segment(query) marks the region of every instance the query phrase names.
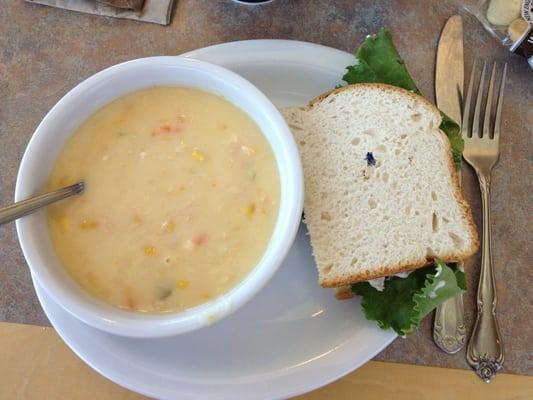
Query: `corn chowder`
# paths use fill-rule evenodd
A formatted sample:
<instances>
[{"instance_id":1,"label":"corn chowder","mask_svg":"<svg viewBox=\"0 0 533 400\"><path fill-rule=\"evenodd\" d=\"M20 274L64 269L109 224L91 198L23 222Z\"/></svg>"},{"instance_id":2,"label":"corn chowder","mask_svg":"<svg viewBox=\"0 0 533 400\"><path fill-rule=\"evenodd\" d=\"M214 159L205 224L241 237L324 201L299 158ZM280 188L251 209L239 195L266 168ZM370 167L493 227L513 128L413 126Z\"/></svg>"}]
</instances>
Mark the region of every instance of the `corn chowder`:
<instances>
[{"instance_id":1,"label":"corn chowder","mask_svg":"<svg viewBox=\"0 0 533 400\"><path fill-rule=\"evenodd\" d=\"M272 150L256 124L242 111L221 97L194 89L175 87L156 87L132 93L105 105L80 126L61 151L50 177L48 188L53 189L83 180L86 188L83 194L49 207L47 214L48 226L55 249L66 270L83 288L108 303L123 309L145 312L173 312L183 310L207 301L228 291L242 280L258 262L266 248L274 228L278 212L280 189L278 169Z\"/></svg>"}]
</instances>

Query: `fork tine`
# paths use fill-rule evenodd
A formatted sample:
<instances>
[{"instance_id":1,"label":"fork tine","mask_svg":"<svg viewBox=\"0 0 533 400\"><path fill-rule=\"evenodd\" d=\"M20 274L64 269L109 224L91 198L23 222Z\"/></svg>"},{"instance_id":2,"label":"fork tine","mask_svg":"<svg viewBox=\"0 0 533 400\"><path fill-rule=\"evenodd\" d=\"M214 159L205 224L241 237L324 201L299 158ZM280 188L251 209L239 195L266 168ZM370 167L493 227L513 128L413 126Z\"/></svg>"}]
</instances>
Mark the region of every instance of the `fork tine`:
<instances>
[{"instance_id":1,"label":"fork tine","mask_svg":"<svg viewBox=\"0 0 533 400\"><path fill-rule=\"evenodd\" d=\"M478 59L476 58L473 64L469 80L469 84L465 101L464 106L462 120L462 133L463 137L471 136L469 130L470 111L472 94L473 88L473 82L475 74L476 68L477 70Z\"/></svg>"},{"instance_id":2,"label":"fork tine","mask_svg":"<svg viewBox=\"0 0 533 400\"><path fill-rule=\"evenodd\" d=\"M479 84L476 98L476 102L473 120L472 129L472 138L480 138L480 130L481 118L480 118L482 99L483 99L484 85L486 70L486 61L484 61L483 66L482 72Z\"/></svg>"},{"instance_id":3,"label":"fork tine","mask_svg":"<svg viewBox=\"0 0 533 400\"><path fill-rule=\"evenodd\" d=\"M507 67L507 63L505 63L502 75L498 96L498 101L497 105L495 122L494 127L494 134L493 138L499 143L501 123L501 117L503 102L505 83L506 79Z\"/></svg>"},{"instance_id":4,"label":"fork tine","mask_svg":"<svg viewBox=\"0 0 533 400\"><path fill-rule=\"evenodd\" d=\"M490 124L492 109L492 104L494 84L496 69L496 62L494 62L489 83L489 86L487 95L487 99L485 107L485 112L483 126L483 130L482 137L486 138L490 138Z\"/></svg>"}]
</instances>

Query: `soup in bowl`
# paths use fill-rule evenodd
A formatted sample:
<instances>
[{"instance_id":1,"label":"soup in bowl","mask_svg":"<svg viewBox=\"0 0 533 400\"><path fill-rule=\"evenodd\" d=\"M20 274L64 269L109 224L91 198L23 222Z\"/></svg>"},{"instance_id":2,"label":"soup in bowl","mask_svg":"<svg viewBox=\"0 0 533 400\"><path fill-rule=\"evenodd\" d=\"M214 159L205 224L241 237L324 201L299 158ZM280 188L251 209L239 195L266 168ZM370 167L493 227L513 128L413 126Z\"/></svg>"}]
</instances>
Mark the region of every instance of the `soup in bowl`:
<instances>
[{"instance_id":1,"label":"soup in bowl","mask_svg":"<svg viewBox=\"0 0 533 400\"><path fill-rule=\"evenodd\" d=\"M145 312L172 312L181 311L226 293L243 279L255 266L265 250L274 228L279 206L279 173L272 150L256 123L244 112L222 97L195 89L178 87L153 87L124 96L104 106L79 127L63 148L52 171L48 187L50 191L82 180L86 183L83 195L68 199L48 208L48 225L54 246L63 265L75 280L88 291L110 304L123 309Z\"/></svg>"},{"instance_id":2,"label":"soup in bowl","mask_svg":"<svg viewBox=\"0 0 533 400\"><path fill-rule=\"evenodd\" d=\"M301 167L293 139L281 116L261 92L241 77L217 66L179 57L156 57L131 61L105 70L84 81L59 101L38 127L25 152L17 180L16 201L46 189L52 189L83 180L86 188L83 194L63 201L16 222L20 243L35 280L62 307L89 325L116 334L135 337L158 337L189 331L213 323L240 307L262 288L278 268L292 243L299 224L303 195Z\"/></svg>"}]
</instances>

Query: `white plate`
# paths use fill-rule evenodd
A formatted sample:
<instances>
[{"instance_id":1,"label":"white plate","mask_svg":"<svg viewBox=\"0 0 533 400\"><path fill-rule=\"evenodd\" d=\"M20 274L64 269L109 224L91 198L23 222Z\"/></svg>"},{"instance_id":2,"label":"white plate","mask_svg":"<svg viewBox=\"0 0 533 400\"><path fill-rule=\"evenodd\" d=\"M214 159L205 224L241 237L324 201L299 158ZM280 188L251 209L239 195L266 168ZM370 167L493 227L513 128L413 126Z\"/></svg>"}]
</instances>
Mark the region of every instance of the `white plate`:
<instances>
[{"instance_id":1,"label":"white plate","mask_svg":"<svg viewBox=\"0 0 533 400\"><path fill-rule=\"evenodd\" d=\"M231 316L210 327L168 339L128 339L104 333L82 323L55 304L35 282L37 293L45 312L58 333L74 352L95 370L118 384L149 396L165 399L262 399L285 398L313 390L339 378L360 366L388 345L396 336L393 332L381 330L363 317L357 300L339 302L334 299L333 291L319 288L313 259L305 228L302 226L295 242L285 261L271 281L253 300ZM224 44L193 51L185 55L224 66L242 75L261 89L277 106L302 105L315 96L339 84L345 67L355 60L350 54L326 47L297 41L255 40Z\"/></svg>"}]
</instances>

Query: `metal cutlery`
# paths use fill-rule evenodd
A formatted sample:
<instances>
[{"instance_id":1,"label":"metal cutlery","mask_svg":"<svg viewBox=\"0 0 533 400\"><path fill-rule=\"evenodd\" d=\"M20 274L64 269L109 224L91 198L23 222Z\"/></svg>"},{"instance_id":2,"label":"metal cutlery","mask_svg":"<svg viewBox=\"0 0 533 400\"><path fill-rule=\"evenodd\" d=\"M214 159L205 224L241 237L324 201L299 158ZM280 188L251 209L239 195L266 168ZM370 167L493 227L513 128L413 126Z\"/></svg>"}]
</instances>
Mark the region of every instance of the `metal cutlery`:
<instances>
[{"instance_id":1,"label":"metal cutlery","mask_svg":"<svg viewBox=\"0 0 533 400\"><path fill-rule=\"evenodd\" d=\"M5 207L0 208L0 225L7 223L34 212L39 209L50 204L70 196L81 193L84 189L84 182L80 182L75 184L47 193L36 196L13 204Z\"/></svg>"},{"instance_id":2,"label":"metal cutlery","mask_svg":"<svg viewBox=\"0 0 533 400\"><path fill-rule=\"evenodd\" d=\"M491 171L498 161L500 152L499 148L501 128L501 119L507 64L505 64L498 89L495 90L497 65L493 66L486 95L484 90L487 70L487 65L484 61L476 97L474 113L470 121L470 112L477 66L477 59L472 69L463 114L462 132L465 143L463 157L474 169L478 178L481 192L483 216L481 272L479 281L476 301L477 307L477 318L468 344L466 357L469 364L485 382L489 382L502 367L504 360L503 345L496 316L496 306L497 300L491 253L490 198ZM498 90L496 108L493 119L493 98L496 90Z\"/></svg>"},{"instance_id":3,"label":"metal cutlery","mask_svg":"<svg viewBox=\"0 0 533 400\"><path fill-rule=\"evenodd\" d=\"M461 104L463 96L464 76L463 31L462 19L460 15L455 15L449 18L442 31L437 51L435 78L435 87L436 101L438 108L460 124L461 122ZM463 296L460 294L439 305L436 309L433 328L433 339L436 345L443 351L449 354L453 354L457 352L463 347L466 340L466 330L464 320Z\"/></svg>"}]
</instances>

